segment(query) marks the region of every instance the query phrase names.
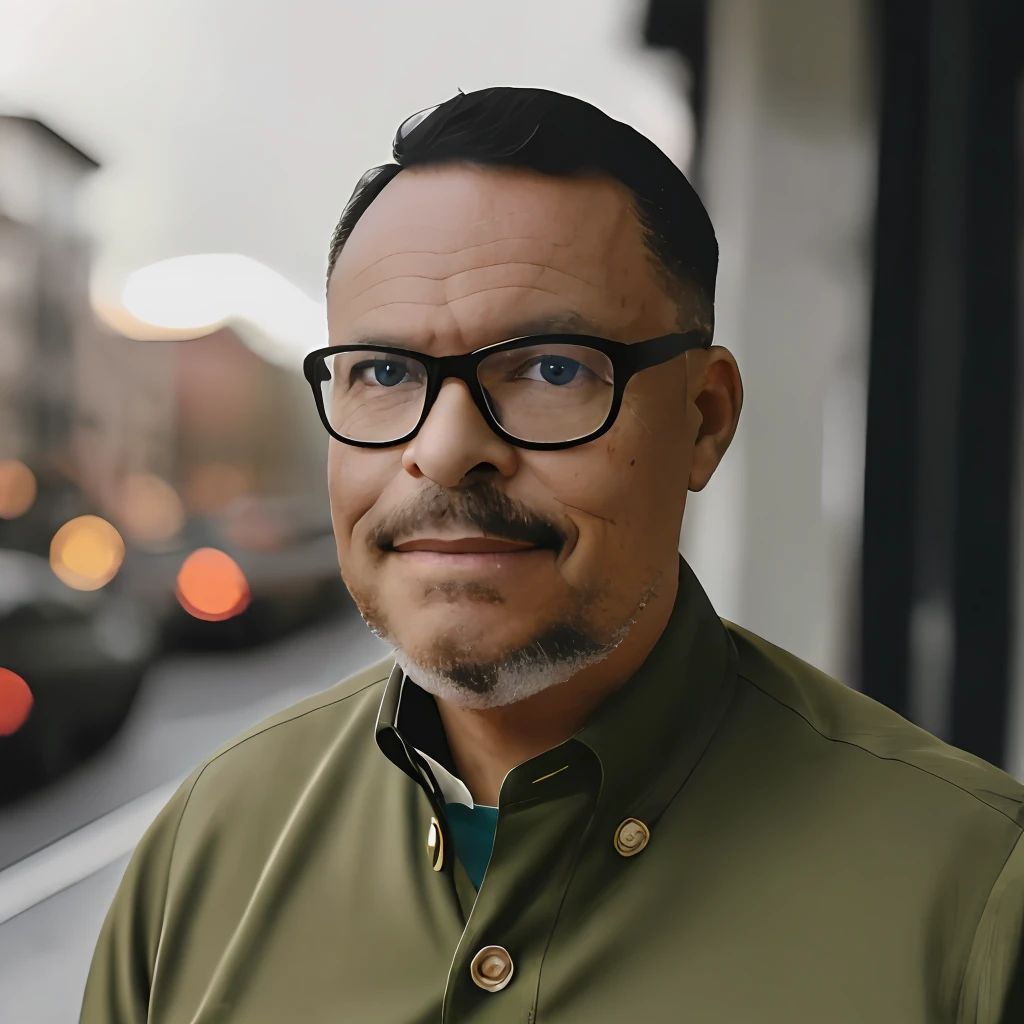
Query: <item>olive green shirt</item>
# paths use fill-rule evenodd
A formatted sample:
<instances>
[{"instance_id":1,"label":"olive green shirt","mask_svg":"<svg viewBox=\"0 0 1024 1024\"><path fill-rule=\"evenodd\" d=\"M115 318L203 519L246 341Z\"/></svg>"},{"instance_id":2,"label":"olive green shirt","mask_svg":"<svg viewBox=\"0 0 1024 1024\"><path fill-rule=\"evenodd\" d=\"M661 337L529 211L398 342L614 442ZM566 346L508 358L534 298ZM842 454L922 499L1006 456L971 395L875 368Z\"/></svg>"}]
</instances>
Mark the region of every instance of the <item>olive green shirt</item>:
<instances>
[{"instance_id":1,"label":"olive green shirt","mask_svg":"<svg viewBox=\"0 0 1024 1024\"><path fill-rule=\"evenodd\" d=\"M441 790L421 751L442 765L451 763L433 700L386 660L250 730L201 764L164 809L138 846L102 930L84 998L83 1024L439 1024L618 1024L628 1021L730 1024L993 1024L1024 1019L1017 1005L1000 1016L1019 971L1024 892L1023 787L998 769L939 741L883 707L717 616L688 567L681 562L679 595L667 629L642 667L572 739L512 769L502 784L493 850L478 893L453 854ZM502 947L490 960L473 957L488 945Z\"/></svg>"}]
</instances>

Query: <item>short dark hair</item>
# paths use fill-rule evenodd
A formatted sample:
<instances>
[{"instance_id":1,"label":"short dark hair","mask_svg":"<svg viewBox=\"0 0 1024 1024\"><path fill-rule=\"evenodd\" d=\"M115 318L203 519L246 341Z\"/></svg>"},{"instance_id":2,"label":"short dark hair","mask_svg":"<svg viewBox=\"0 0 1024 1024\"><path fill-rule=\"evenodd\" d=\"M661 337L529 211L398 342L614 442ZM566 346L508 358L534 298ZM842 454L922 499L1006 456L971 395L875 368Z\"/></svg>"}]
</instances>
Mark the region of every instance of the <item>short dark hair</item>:
<instances>
[{"instance_id":1,"label":"short dark hair","mask_svg":"<svg viewBox=\"0 0 1024 1024\"><path fill-rule=\"evenodd\" d=\"M411 116L399 128L393 144L394 162L374 167L362 175L345 207L330 242L327 277L329 281L339 255L360 217L384 188L403 168L456 163L507 168L524 168L555 176L600 172L620 181L630 191L645 245L653 257L664 287L680 308L680 328L713 330L713 305L719 250L712 222L690 182L651 140L582 100L551 91L525 88L496 87L456 96L442 104Z\"/></svg>"}]
</instances>

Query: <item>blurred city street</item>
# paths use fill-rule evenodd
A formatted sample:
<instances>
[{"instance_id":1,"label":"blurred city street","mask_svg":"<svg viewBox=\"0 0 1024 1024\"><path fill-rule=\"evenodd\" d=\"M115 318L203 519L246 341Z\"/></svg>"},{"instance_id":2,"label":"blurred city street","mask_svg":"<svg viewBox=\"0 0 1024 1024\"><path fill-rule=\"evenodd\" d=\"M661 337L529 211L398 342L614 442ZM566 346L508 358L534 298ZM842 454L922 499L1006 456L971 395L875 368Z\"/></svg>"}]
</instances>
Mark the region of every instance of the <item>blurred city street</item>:
<instances>
[{"instance_id":1,"label":"blurred city street","mask_svg":"<svg viewBox=\"0 0 1024 1024\"><path fill-rule=\"evenodd\" d=\"M308 695L322 690L387 653L390 648L372 635L351 606L334 617L275 644L245 652L177 655L158 663L146 677L130 715L118 736L93 758L46 789L0 811L0 990L3 994L3 1020L25 1024L65 1024L76 1019L87 970L100 925L135 842L178 783L208 754L260 720ZM10 916L31 899L33 904Z\"/></svg>"},{"instance_id":2,"label":"blurred city street","mask_svg":"<svg viewBox=\"0 0 1024 1024\"><path fill-rule=\"evenodd\" d=\"M363 526L409 484L396 458L395 489L374 500L360 466L384 465L397 436L340 435L325 411L328 333L325 282L332 232L357 180L392 157L396 130L450 97L495 85L553 89L588 101L647 136L688 179L712 218L719 257L713 301L713 343L733 353L743 379L743 419L708 486L688 494L679 547L718 612L948 742L1024 779L1024 4L1019 0L872 3L868 0L513 0L328 4L320 0L175 0L167 5L121 0L0 0L0 1024L74 1024L99 928L135 843L184 778L215 749L276 711L330 686L390 652L364 625L338 573L339 491L353 483ZM379 463L357 461L343 442L386 449ZM666 483L683 492L686 476L670 458L659 461ZM327 490L330 445L350 454Z\"/></svg>"}]
</instances>

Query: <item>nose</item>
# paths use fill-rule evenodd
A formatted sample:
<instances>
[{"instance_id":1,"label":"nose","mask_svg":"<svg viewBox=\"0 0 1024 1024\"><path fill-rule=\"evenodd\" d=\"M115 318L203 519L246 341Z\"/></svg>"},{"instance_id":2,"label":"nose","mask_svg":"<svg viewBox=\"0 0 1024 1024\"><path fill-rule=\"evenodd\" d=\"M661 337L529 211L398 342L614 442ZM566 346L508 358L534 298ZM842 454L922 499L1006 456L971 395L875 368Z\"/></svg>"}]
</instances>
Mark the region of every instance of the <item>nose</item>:
<instances>
[{"instance_id":1,"label":"nose","mask_svg":"<svg viewBox=\"0 0 1024 1024\"><path fill-rule=\"evenodd\" d=\"M518 462L518 449L502 440L492 431L476 406L465 383L452 379L444 383L431 410L416 436L407 444L402 457L403 468L413 476L426 478L443 487L457 487L474 470L493 470L508 478L515 472Z\"/></svg>"}]
</instances>

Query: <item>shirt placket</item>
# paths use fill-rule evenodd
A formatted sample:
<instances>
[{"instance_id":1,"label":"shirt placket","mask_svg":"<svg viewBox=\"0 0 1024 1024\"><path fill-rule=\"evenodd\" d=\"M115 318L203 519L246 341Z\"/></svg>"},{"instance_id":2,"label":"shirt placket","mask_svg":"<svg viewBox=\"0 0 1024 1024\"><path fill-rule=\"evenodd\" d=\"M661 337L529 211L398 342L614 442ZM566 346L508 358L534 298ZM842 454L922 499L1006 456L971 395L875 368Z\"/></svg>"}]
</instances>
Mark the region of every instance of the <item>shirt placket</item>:
<instances>
[{"instance_id":1,"label":"shirt placket","mask_svg":"<svg viewBox=\"0 0 1024 1024\"><path fill-rule=\"evenodd\" d=\"M602 779L601 764L591 749L573 739L513 769L502 784L496 833L490 861L451 963L443 1001L442 1024L534 1024L541 966L567 888L598 803Z\"/></svg>"}]
</instances>

